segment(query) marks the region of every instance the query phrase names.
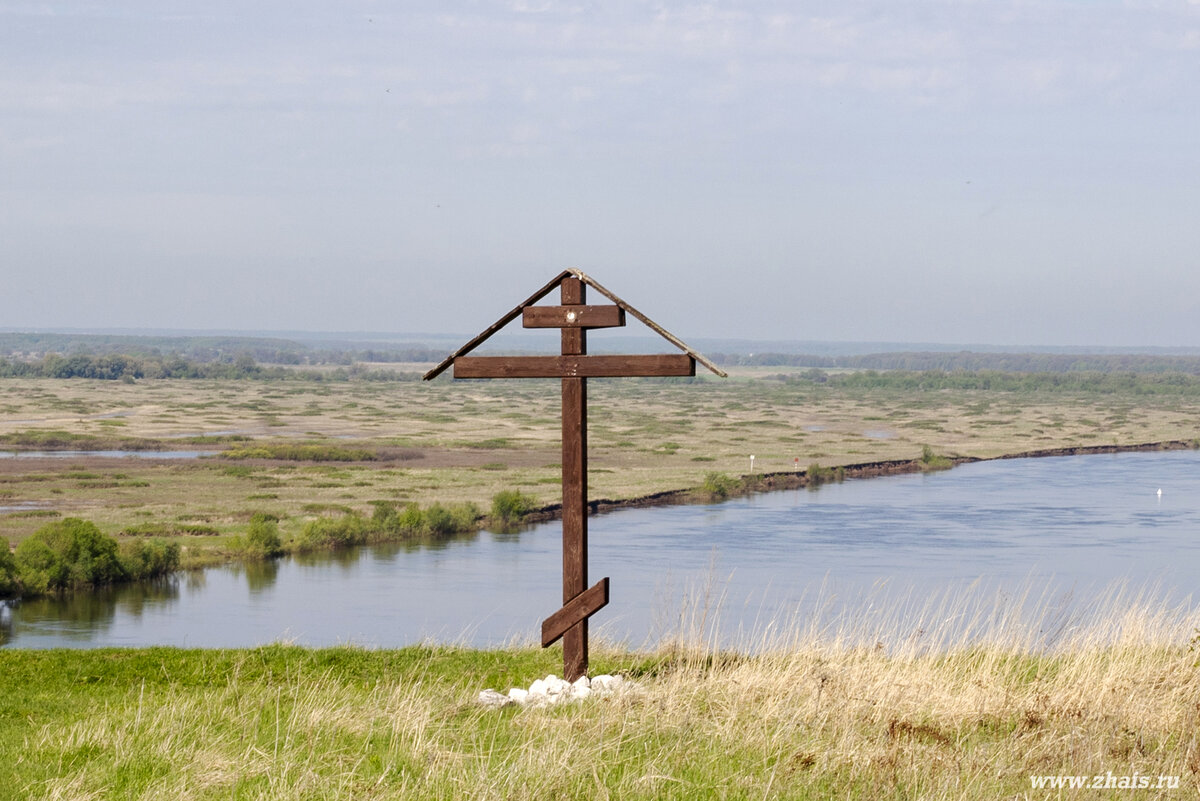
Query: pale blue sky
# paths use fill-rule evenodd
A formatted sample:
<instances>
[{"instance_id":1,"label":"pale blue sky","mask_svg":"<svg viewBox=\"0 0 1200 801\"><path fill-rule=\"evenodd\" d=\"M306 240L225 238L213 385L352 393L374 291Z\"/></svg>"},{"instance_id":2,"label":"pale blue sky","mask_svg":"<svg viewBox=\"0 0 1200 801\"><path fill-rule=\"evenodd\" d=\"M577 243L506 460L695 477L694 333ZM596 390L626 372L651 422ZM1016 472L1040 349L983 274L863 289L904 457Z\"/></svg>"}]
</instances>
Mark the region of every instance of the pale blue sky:
<instances>
[{"instance_id":1,"label":"pale blue sky","mask_svg":"<svg viewBox=\"0 0 1200 801\"><path fill-rule=\"evenodd\" d=\"M72 2L0 2L0 327L110 327L477 332L564 267L579 267L682 336L1071 345L1200 345L1200 7L1196 2L916 2L909 0L708 3L576 2Z\"/></svg>"}]
</instances>

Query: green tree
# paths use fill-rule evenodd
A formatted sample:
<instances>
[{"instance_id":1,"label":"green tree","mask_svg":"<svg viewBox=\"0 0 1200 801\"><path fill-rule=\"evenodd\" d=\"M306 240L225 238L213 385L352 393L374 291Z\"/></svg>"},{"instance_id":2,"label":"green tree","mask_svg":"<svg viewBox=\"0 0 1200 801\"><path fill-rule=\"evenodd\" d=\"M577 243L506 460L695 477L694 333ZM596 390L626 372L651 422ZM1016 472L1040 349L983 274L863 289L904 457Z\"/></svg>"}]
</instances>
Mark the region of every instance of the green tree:
<instances>
[{"instance_id":1,"label":"green tree","mask_svg":"<svg viewBox=\"0 0 1200 801\"><path fill-rule=\"evenodd\" d=\"M20 584L17 566L7 541L0 538L0 597L12 597L20 594Z\"/></svg>"},{"instance_id":2,"label":"green tree","mask_svg":"<svg viewBox=\"0 0 1200 801\"><path fill-rule=\"evenodd\" d=\"M534 500L518 490L502 490L493 496L490 515L494 522L504 525L512 525L519 522L534 506Z\"/></svg>"},{"instance_id":3,"label":"green tree","mask_svg":"<svg viewBox=\"0 0 1200 801\"><path fill-rule=\"evenodd\" d=\"M246 550L248 554L262 558L273 558L283 554L283 549L276 518L266 514L259 512L252 515L246 537Z\"/></svg>"},{"instance_id":4,"label":"green tree","mask_svg":"<svg viewBox=\"0 0 1200 801\"><path fill-rule=\"evenodd\" d=\"M147 540L138 539L129 541L122 545L120 554L121 562L129 580L146 580L168 575L178 569L181 553L180 545L158 538Z\"/></svg>"},{"instance_id":5,"label":"green tree","mask_svg":"<svg viewBox=\"0 0 1200 801\"><path fill-rule=\"evenodd\" d=\"M723 473L712 471L705 474L702 491L715 501L724 500L737 490L739 486L739 481Z\"/></svg>"},{"instance_id":6,"label":"green tree","mask_svg":"<svg viewBox=\"0 0 1200 801\"><path fill-rule=\"evenodd\" d=\"M15 557L21 580L27 593L38 594L103 585L127 579L127 573L119 558L117 540L104 534L91 522L76 518L67 518L42 527L18 546Z\"/></svg>"}]
</instances>

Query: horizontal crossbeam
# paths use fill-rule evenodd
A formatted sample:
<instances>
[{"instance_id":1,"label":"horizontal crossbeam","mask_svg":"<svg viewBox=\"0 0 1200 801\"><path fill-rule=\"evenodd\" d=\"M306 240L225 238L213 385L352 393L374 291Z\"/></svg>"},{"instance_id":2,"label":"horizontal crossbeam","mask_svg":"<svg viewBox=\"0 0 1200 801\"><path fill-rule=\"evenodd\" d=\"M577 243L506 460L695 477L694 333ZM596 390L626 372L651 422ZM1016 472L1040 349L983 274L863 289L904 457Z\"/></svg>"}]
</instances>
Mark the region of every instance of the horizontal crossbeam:
<instances>
[{"instance_id":1,"label":"horizontal crossbeam","mask_svg":"<svg viewBox=\"0 0 1200 801\"><path fill-rule=\"evenodd\" d=\"M530 306L523 309L523 328L582 328L587 329L621 327L625 325L625 311L619 307L612 305L578 305L574 306Z\"/></svg>"},{"instance_id":2,"label":"horizontal crossbeam","mask_svg":"<svg viewBox=\"0 0 1200 801\"><path fill-rule=\"evenodd\" d=\"M454 359L454 377L461 379L495 378L641 377L670 376L695 376L695 360L686 354L667 354L663 355L592 355L461 357Z\"/></svg>"},{"instance_id":3,"label":"horizontal crossbeam","mask_svg":"<svg viewBox=\"0 0 1200 801\"><path fill-rule=\"evenodd\" d=\"M542 648L549 647L574 626L597 612L609 603L609 578L605 577L599 582L570 600L558 611L542 622Z\"/></svg>"}]
</instances>

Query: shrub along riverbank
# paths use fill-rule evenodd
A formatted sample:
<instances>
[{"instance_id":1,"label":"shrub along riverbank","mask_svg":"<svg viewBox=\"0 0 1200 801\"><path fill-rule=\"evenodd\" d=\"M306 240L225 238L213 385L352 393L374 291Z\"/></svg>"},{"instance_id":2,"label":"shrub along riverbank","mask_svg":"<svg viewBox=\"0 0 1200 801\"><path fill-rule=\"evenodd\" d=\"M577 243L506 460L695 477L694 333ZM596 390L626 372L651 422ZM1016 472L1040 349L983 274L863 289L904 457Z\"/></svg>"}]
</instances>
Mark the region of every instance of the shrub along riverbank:
<instances>
[{"instance_id":1,"label":"shrub along riverbank","mask_svg":"<svg viewBox=\"0 0 1200 801\"><path fill-rule=\"evenodd\" d=\"M558 669L562 652L529 647L484 651L447 647L305 649L278 645L244 650L0 651L0 799L56 798L489 799L673 799L724 798L977 799L1043 797L1032 786L1042 776L1150 777L1150 788L1122 790L1121 798L1195 797L1200 767L1200 680L1194 616L1131 604L1111 609L1048 653L1019 635L946 642L942 631L808 632L760 644L748 654L669 645L650 653L593 645L592 673L621 673L637 684L632 692L560 706L485 710L474 701L481 689L523 686Z\"/></svg>"},{"instance_id":2,"label":"shrub along riverbank","mask_svg":"<svg viewBox=\"0 0 1200 801\"><path fill-rule=\"evenodd\" d=\"M153 535L177 529L150 523L126 531L122 542L101 532L92 522L73 517L49 523L21 542L13 553L0 538L0 598L27 597L90 591L102 586L162 577L181 569L181 545ZM280 533L278 516L263 512L252 514L245 532L229 540L230 558L253 560L271 559L288 554L417 539L438 539L476 530L485 523L502 530L519 524L532 507L532 500L518 491L503 491L494 498L490 515L484 518L476 504L464 503L446 505L435 503L423 508L414 503L376 502L370 518L347 507L313 506L310 511L322 515L306 523L299 534L284 541ZM200 559L193 567L206 563Z\"/></svg>"},{"instance_id":3,"label":"shrub along riverbank","mask_svg":"<svg viewBox=\"0 0 1200 801\"><path fill-rule=\"evenodd\" d=\"M163 577L181 568L181 545L154 535L178 532L179 526L148 523L122 531L126 536L120 541L101 532L94 523L73 517L49 523L21 542L13 552L0 537L0 599L89 591L107 585ZM494 498L490 516L484 517L475 503L433 504L423 508L414 503L376 502L369 518L348 507L313 505L308 510L319 515L305 524L298 534L285 541L279 531L279 517L266 512L253 513L244 532L229 539L226 559L266 560L289 554L418 539L439 539L476 530L486 523L502 530L518 525L532 508L532 500L518 491L503 491ZM214 560L193 559L191 567L201 566Z\"/></svg>"},{"instance_id":4,"label":"shrub along riverbank","mask_svg":"<svg viewBox=\"0 0 1200 801\"><path fill-rule=\"evenodd\" d=\"M169 574L179 568L180 546L159 539L127 541L119 545L115 539L102 533L93 523L76 518L67 518L46 525L21 542L13 554L5 547L0 548L0 597L33 596L88 590L108 584L151 579Z\"/></svg>"},{"instance_id":5,"label":"shrub along riverbank","mask_svg":"<svg viewBox=\"0 0 1200 801\"><path fill-rule=\"evenodd\" d=\"M304 511L317 515L286 541L279 530L280 516L262 511L251 513L245 531L228 539L222 551L210 547L190 556L188 567L197 568L224 561L272 559L289 554L419 539L437 540L490 526L498 530L511 530L526 521L553 519L561 512L558 504L537 508L533 498L517 490L503 490L493 497L489 515L484 516L473 502L444 505L436 502L424 508L415 503L374 501L372 515L366 516L349 507L332 504L309 504ZM101 532L94 523L75 517L51 522L20 543L13 554L0 538L0 598L25 597L88 591L107 585L163 577L180 569L182 549L177 539L215 534L214 528L173 523L142 523L122 529L120 541ZM845 469L829 470L814 464L804 473L779 477L756 475L737 477L710 471L702 486L631 501L631 505L663 502L718 501L787 484L816 486L827 481L845 479ZM896 463L892 468L903 470L906 463Z\"/></svg>"},{"instance_id":6,"label":"shrub along riverbank","mask_svg":"<svg viewBox=\"0 0 1200 801\"><path fill-rule=\"evenodd\" d=\"M163 577L181 568L181 545L158 537L117 540L101 532L92 522L72 517L46 524L20 543L14 552L0 544L0 598L37 596L92 590L101 586ZM347 508L328 510L339 514L333 517L322 516L308 522L296 537L284 542L279 533L278 518L264 512L252 515L245 534L233 537L229 544L233 557L250 560L275 558L290 553L339 548L417 538L438 538L476 529L482 518L476 505L467 503L447 506L435 503L424 509L412 503L401 506L380 501L369 518ZM157 532L155 525L147 524L139 532Z\"/></svg>"}]
</instances>

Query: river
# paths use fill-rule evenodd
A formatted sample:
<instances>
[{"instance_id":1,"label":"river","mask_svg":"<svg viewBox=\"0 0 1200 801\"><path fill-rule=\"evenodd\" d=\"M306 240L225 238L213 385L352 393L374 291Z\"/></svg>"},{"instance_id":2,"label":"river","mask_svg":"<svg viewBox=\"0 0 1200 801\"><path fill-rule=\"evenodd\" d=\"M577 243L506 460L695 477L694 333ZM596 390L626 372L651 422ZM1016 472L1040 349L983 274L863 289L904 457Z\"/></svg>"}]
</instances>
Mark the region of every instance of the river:
<instances>
[{"instance_id":1,"label":"river","mask_svg":"<svg viewBox=\"0 0 1200 801\"><path fill-rule=\"evenodd\" d=\"M1200 595L1200 451L1054 457L980 462L937 473L890 476L756 495L716 504L621 510L590 519L590 578L611 577L611 603L593 618L593 634L636 647L688 632L744 648L782 631L843 625L894 633L923 632L932 627L968 637L1004 612L1017 611L1048 640L1069 628L1119 589L1184 608ZM434 545L392 545L188 573L167 582L10 606L0 616L7 648L130 646L238 647L284 640L316 646L350 643L387 648L426 641L492 646L535 639L541 620L560 607L560 526L556 521L509 534L488 532Z\"/></svg>"}]
</instances>

